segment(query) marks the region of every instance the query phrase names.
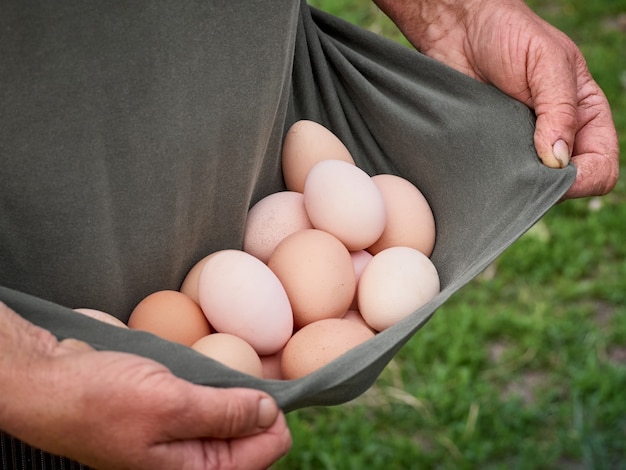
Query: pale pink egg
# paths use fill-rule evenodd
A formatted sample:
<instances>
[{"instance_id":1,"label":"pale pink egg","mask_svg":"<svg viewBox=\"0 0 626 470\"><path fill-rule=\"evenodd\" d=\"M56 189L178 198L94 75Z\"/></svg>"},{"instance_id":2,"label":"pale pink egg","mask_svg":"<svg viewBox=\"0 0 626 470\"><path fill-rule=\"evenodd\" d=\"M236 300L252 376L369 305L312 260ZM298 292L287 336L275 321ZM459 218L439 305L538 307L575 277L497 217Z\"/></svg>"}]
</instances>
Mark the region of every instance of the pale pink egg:
<instances>
[{"instance_id":1,"label":"pale pink egg","mask_svg":"<svg viewBox=\"0 0 626 470\"><path fill-rule=\"evenodd\" d=\"M358 303L357 299L358 293L358 283L362 272L368 262L372 259L373 255L365 250L358 250L350 253L355 271L357 285L354 298L350 308L354 310L358 309Z\"/></svg>"},{"instance_id":2,"label":"pale pink egg","mask_svg":"<svg viewBox=\"0 0 626 470\"><path fill-rule=\"evenodd\" d=\"M127 328L126 324L117 318L112 315L102 311L96 309L84 308L75 308L74 311L106 323L123 328Z\"/></svg>"},{"instance_id":3,"label":"pale pink egg","mask_svg":"<svg viewBox=\"0 0 626 470\"><path fill-rule=\"evenodd\" d=\"M379 189L368 174L359 168L343 161L335 160L327 160L316 164L310 171L306 179L304 191L304 202L307 213L314 227L334 235L352 252L369 247L381 236L385 227L386 218L384 201Z\"/></svg>"},{"instance_id":4,"label":"pale pink egg","mask_svg":"<svg viewBox=\"0 0 626 470\"><path fill-rule=\"evenodd\" d=\"M219 332L233 334L245 340L261 355L274 354L282 348L290 337L293 330L293 318L292 311L286 291L278 278L269 267L257 258L241 250L223 250L215 253L205 263L200 274L198 283L200 305L211 325Z\"/></svg>"},{"instance_id":5,"label":"pale pink egg","mask_svg":"<svg viewBox=\"0 0 626 470\"><path fill-rule=\"evenodd\" d=\"M351 309L346 312L346 313L343 317L343 319L350 321L354 321L363 325L374 332L375 332L375 330L369 326L362 316L357 310Z\"/></svg>"},{"instance_id":6,"label":"pale pink egg","mask_svg":"<svg viewBox=\"0 0 626 470\"><path fill-rule=\"evenodd\" d=\"M439 293L440 285L437 269L429 258L417 249L406 247L390 247L374 255L361 274L358 289L358 305L359 311L367 323L377 331L381 331L397 323L431 300Z\"/></svg>"},{"instance_id":7,"label":"pale pink egg","mask_svg":"<svg viewBox=\"0 0 626 470\"><path fill-rule=\"evenodd\" d=\"M263 378L268 379L279 380L283 379L281 364L282 350L272 355L264 356L260 357L262 365L263 371Z\"/></svg>"},{"instance_id":8,"label":"pale pink egg","mask_svg":"<svg viewBox=\"0 0 626 470\"><path fill-rule=\"evenodd\" d=\"M243 250L267 263L271 254L280 241L290 234L300 230L313 228L304 206L304 197L302 193L291 191L283 191L271 194L260 200L248 211L244 233Z\"/></svg>"}]
</instances>

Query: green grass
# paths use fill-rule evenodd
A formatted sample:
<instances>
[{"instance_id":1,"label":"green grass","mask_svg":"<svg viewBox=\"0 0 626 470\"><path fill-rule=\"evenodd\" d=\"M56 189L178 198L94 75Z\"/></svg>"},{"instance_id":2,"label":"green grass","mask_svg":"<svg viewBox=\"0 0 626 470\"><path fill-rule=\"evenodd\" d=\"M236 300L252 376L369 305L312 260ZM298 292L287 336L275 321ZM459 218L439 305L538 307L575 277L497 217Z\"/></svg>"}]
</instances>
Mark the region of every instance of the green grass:
<instances>
[{"instance_id":1,"label":"green grass","mask_svg":"<svg viewBox=\"0 0 626 470\"><path fill-rule=\"evenodd\" d=\"M342 406L298 410L287 417L295 441L291 453L276 464L274 469L433 469L626 469L626 187L623 177L614 191L606 197L568 201L557 206L478 277L449 300L391 362L368 393ZM626 147L626 0L557 0L528 2L539 14L571 36L586 55L589 67L609 98L620 137L623 170ZM402 41L391 23L365 0L327 1L310 2L350 21Z\"/></svg>"}]
</instances>

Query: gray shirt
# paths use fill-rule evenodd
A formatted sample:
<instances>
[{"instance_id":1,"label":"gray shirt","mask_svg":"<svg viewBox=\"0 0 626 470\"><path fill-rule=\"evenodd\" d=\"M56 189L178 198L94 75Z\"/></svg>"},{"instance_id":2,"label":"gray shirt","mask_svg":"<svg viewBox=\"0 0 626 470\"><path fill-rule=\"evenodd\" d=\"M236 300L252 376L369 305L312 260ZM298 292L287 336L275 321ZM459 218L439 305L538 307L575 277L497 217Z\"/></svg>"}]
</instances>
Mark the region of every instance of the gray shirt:
<instances>
[{"instance_id":1,"label":"gray shirt","mask_svg":"<svg viewBox=\"0 0 626 470\"><path fill-rule=\"evenodd\" d=\"M241 247L243 220L250 204L281 185L279 154L286 116L299 3L293 0L265 2L180 2L160 1L100 4L89 2L15 2L0 15L0 107L2 115L0 130L0 188L0 284L71 307L98 308L125 320L140 298L158 289L177 289L193 263L216 249Z\"/></svg>"},{"instance_id":2,"label":"gray shirt","mask_svg":"<svg viewBox=\"0 0 626 470\"><path fill-rule=\"evenodd\" d=\"M573 181L576 169L554 170L542 166L533 148L534 115L525 105L418 53L293 0L235 2L158 0L112 3L65 0L57 2L15 0L4 6L0 21L0 281L0 299L31 321L62 337L77 337L101 349L113 349L145 355L166 364L175 374L197 383L219 386L251 386L269 391L286 411L308 405L342 403L364 392L398 350L425 324L437 308L481 271L559 200ZM203 256L221 248L240 248L246 211L259 198L281 189L280 148L285 129L296 120L307 118L327 126L346 144L358 165L370 174L394 173L409 179L424 193L434 212L438 238L432 256L443 288L437 297L399 323L307 377L289 382L258 380L226 368L186 348L138 331L126 331L71 313L68 308L85 307L101 309L124 319L143 296L160 289L177 289L191 266Z\"/></svg>"}]
</instances>

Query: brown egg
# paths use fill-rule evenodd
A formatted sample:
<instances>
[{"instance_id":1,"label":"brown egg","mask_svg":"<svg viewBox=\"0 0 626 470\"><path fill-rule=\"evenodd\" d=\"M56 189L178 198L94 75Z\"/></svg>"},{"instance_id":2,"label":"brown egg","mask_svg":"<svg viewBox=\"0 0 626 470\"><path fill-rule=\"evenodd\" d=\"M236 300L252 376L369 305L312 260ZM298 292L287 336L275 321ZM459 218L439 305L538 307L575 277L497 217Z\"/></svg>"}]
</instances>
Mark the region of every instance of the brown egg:
<instances>
[{"instance_id":1,"label":"brown egg","mask_svg":"<svg viewBox=\"0 0 626 470\"><path fill-rule=\"evenodd\" d=\"M355 165L353 157L343 143L330 130L318 123L307 120L301 120L291 126L285 137L282 153L282 163L283 175L287 189L303 193L305 180L310 169L317 163L324 160L341 160Z\"/></svg>"},{"instance_id":2,"label":"brown egg","mask_svg":"<svg viewBox=\"0 0 626 470\"><path fill-rule=\"evenodd\" d=\"M244 233L243 250L248 253L267 263L273 251L280 241L290 234L300 230L313 228L306 211L304 204L304 197L302 193L291 191L283 191L271 194L260 200L248 211Z\"/></svg>"},{"instance_id":3,"label":"brown egg","mask_svg":"<svg viewBox=\"0 0 626 470\"><path fill-rule=\"evenodd\" d=\"M172 290L162 290L149 295L138 304L130 315L128 323L129 328L150 332L167 340L190 346L199 339L211 333L210 325L199 305L183 293Z\"/></svg>"},{"instance_id":4,"label":"brown egg","mask_svg":"<svg viewBox=\"0 0 626 470\"><path fill-rule=\"evenodd\" d=\"M255 377L263 378L263 368L260 358L252 346L242 339L236 336L226 333L213 333L200 339L193 344L191 348L233 369Z\"/></svg>"},{"instance_id":5,"label":"brown egg","mask_svg":"<svg viewBox=\"0 0 626 470\"><path fill-rule=\"evenodd\" d=\"M427 256L431 256L435 243L435 221L430 205L420 190L407 180L401 177L389 174L379 174L371 178L382 194L386 211L386 224L382 234L378 240L366 250L375 254L387 248L395 246L405 246L419 250Z\"/></svg>"},{"instance_id":6,"label":"brown egg","mask_svg":"<svg viewBox=\"0 0 626 470\"><path fill-rule=\"evenodd\" d=\"M209 259L217 253L213 253L206 256L196 263L188 273L185 278L180 288L180 292L184 293L186 295L199 304L198 285L200 274L204 266Z\"/></svg>"},{"instance_id":7,"label":"brown egg","mask_svg":"<svg viewBox=\"0 0 626 470\"><path fill-rule=\"evenodd\" d=\"M276 247L267 265L276 275L285 289L292 308L295 328L300 328L307 324L324 318L341 317L348 309L354 297L356 286L356 277L350 253L338 239L327 233L316 229L300 230L286 238Z\"/></svg>"},{"instance_id":8,"label":"brown egg","mask_svg":"<svg viewBox=\"0 0 626 470\"><path fill-rule=\"evenodd\" d=\"M99 310L86 308L78 308L73 310L74 311L109 324L123 328L127 328L126 324L117 318L105 312Z\"/></svg>"},{"instance_id":9,"label":"brown egg","mask_svg":"<svg viewBox=\"0 0 626 470\"><path fill-rule=\"evenodd\" d=\"M333 318L314 322L307 325L295 333L284 348L281 363L283 377L288 380L301 378L321 368L351 349L375 336L369 328L358 322L340 318Z\"/></svg>"}]
</instances>

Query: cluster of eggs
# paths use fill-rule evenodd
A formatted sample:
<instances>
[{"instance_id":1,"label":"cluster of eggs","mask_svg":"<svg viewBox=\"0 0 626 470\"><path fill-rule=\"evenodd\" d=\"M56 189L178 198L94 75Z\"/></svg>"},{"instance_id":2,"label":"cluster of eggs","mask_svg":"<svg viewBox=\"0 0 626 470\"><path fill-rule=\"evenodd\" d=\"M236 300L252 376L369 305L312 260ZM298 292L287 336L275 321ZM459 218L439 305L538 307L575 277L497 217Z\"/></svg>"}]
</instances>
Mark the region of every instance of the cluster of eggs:
<instances>
[{"instance_id":1,"label":"cluster of eggs","mask_svg":"<svg viewBox=\"0 0 626 470\"><path fill-rule=\"evenodd\" d=\"M435 222L430 206L420 191L406 179L390 174L369 175L358 167L345 145L328 129L313 121L303 120L295 123L286 134L281 157L286 190L270 194L251 207L247 216L242 250L228 249L209 254L190 270L178 291L159 291L148 296L139 303L130 315L127 327L151 332L166 339L184 344L232 368L254 376L270 379L297 379L314 371L396 323L435 297L440 289L438 273L430 258L435 242Z\"/></svg>"}]
</instances>

